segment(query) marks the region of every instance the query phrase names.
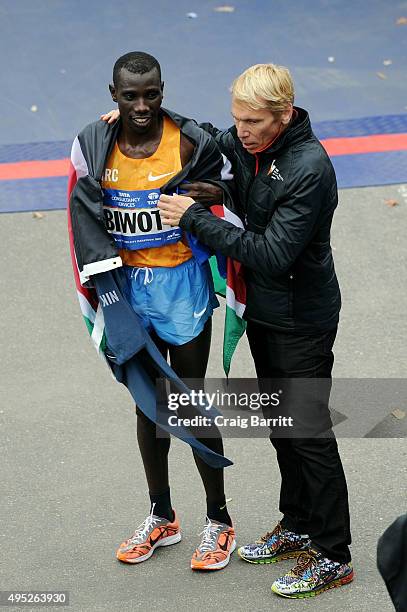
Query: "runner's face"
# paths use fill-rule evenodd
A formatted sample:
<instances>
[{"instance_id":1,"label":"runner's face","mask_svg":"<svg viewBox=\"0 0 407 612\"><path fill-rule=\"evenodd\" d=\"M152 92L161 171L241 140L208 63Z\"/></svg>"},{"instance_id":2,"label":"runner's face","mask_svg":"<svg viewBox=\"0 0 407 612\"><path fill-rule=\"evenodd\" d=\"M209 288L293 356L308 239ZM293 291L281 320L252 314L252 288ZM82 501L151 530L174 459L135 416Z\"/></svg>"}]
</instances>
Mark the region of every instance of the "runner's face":
<instances>
[{"instance_id":1,"label":"runner's face","mask_svg":"<svg viewBox=\"0 0 407 612\"><path fill-rule=\"evenodd\" d=\"M266 109L254 110L247 106L232 100L232 107L231 111L237 131L237 134L243 146L248 152L253 154L264 147L274 139L285 127L283 121L286 121L285 112L276 114Z\"/></svg>"},{"instance_id":2,"label":"runner's face","mask_svg":"<svg viewBox=\"0 0 407 612\"><path fill-rule=\"evenodd\" d=\"M133 73L124 68L120 71L116 87L110 86L111 95L113 99L118 105L123 125L134 133L144 134L157 125L157 120L163 97L163 84L159 78L159 74L156 68L147 73L141 74Z\"/></svg>"}]
</instances>

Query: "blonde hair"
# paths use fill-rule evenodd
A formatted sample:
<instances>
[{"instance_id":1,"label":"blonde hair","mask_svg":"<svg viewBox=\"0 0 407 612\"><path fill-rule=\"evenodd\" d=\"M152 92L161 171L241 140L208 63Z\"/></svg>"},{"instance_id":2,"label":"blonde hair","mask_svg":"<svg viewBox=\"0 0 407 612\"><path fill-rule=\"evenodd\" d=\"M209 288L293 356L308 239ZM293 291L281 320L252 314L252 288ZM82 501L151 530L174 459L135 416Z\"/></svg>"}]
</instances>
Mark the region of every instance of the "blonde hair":
<instances>
[{"instance_id":1,"label":"blonde hair","mask_svg":"<svg viewBox=\"0 0 407 612\"><path fill-rule=\"evenodd\" d=\"M286 110L287 105L294 102L294 85L289 71L286 67L270 64L258 64L250 67L234 80L230 90L232 94L234 101L245 105L254 110L266 109L275 112L280 112Z\"/></svg>"}]
</instances>

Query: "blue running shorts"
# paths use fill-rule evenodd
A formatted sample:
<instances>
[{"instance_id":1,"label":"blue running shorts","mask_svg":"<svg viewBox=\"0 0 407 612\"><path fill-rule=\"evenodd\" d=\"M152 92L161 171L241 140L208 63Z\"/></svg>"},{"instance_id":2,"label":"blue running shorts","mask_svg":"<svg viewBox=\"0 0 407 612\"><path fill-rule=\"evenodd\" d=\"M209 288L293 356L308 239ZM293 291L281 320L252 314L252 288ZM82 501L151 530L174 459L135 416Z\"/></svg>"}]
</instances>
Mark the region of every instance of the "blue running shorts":
<instances>
[{"instance_id":1,"label":"blue running shorts","mask_svg":"<svg viewBox=\"0 0 407 612\"><path fill-rule=\"evenodd\" d=\"M208 261L201 266L194 257L176 267L136 267L124 266L128 282L128 298L133 309L140 318L147 331L155 331L158 336L167 343L174 345L182 345L193 339L200 334L213 311L219 304L214 291L212 278Z\"/></svg>"}]
</instances>

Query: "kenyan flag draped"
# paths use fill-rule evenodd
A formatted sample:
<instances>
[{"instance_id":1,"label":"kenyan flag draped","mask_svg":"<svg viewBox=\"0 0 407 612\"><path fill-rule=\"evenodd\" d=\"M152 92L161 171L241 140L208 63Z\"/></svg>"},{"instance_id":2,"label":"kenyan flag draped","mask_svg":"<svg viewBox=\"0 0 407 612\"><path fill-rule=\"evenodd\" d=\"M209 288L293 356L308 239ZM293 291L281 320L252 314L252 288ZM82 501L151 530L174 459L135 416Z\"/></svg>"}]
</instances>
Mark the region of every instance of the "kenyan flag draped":
<instances>
[{"instance_id":1,"label":"kenyan flag draped","mask_svg":"<svg viewBox=\"0 0 407 612\"><path fill-rule=\"evenodd\" d=\"M244 280L242 264L232 259L217 255L210 258L210 263L216 292L226 298L226 308L223 350L223 365L226 376L229 375L232 358L237 345L246 328L246 323L243 319L246 301L246 288ZM70 195L78 179L88 174L87 164L82 152L78 139L76 138L72 148L68 187L68 224L72 261L77 292L82 313L92 341L101 357L104 358L105 341L103 313L94 289L84 287L81 283L80 273L76 261L69 207L69 201ZM239 227L243 227L242 221L235 213L224 205L210 207L213 214Z\"/></svg>"},{"instance_id":2,"label":"kenyan flag draped","mask_svg":"<svg viewBox=\"0 0 407 612\"><path fill-rule=\"evenodd\" d=\"M243 319L246 303L246 287L243 272L243 267L241 263L228 257L224 258L218 256L210 258L210 264L216 292L226 298L226 306L223 349L223 365L226 376L228 376L233 355L238 343L246 328L246 323ZM239 217L232 211L224 205L222 206L212 206L211 211L217 216L224 219L238 227L243 228L243 224ZM223 275L220 274L219 268L223 269Z\"/></svg>"},{"instance_id":3,"label":"kenyan flag draped","mask_svg":"<svg viewBox=\"0 0 407 612\"><path fill-rule=\"evenodd\" d=\"M105 360L104 351L106 343L104 328L104 323L103 312L98 300L95 289L84 287L81 283L80 274L76 260L69 202L71 194L79 178L88 174L88 170L86 162L81 150L78 138L76 138L72 147L68 183L68 229L71 257L77 294L82 314L93 344L101 357Z\"/></svg>"}]
</instances>

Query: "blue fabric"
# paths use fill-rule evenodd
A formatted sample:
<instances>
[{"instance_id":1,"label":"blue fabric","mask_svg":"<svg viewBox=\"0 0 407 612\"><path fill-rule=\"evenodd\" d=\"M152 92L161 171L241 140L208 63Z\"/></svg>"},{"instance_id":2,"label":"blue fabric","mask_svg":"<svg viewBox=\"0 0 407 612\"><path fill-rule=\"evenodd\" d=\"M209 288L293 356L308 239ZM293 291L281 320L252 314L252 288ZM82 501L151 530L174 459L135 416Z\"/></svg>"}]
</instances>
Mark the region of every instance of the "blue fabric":
<instances>
[{"instance_id":1,"label":"blue fabric","mask_svg":"<svg viewBox=\"0 0 407 612\"><path fill-rule=\"evenodd\" d=\"M155 382L147 372L146 368L156 370L157 378L163 377L171 382L180 393L190 393L188 388L167 363L141 323L139 318L125 297L127 281L123 269L98 274L92 277L103 312L107 344L106 355L116 379L127 387L137 405L148 418L170 433L188 443L207 464L215 468L222 468L233 464L230 460L206 447L203 443L196 439L186 427L168 425L168 416L174 413L168 409L167 402L157 402ZM219 412L211 407L208 411L208 406L198 406L198 410L204 415L213 419Z\"/></svg>"},{"instance_id":2,"label":"blue fabric","mask_svg":"<svg viewBox=\"0 0 407 612\"><path fill-rule=\"evenodd\" d=\"M206 264L202 266L193 258L177 266L169 268L165 267L142 268L125 266L124 270L128 281L128 293L126 297L148 332L155 331L158 336L167 343L174 345L183 345L197 337L202 331L206 322L213 313L213 309L219 305L213 289L213 282Z\"/></svg>"},{"instance_id":3,"label":"blue fabric","mask_svg":"<svg viewBox=\"0 0 407 612\"><path fill-rule=\"evenodd\" d=\"M189 247L190 247L194 257L197 261L201 265L210 258L213 253L211 249L205 245L200 242L197 237L187 232L186 234L187 236Z\"/></svg>"},{"instance_id":4,"label":"blue fabric","mask_svg":"<svg viewBox=\"0 0 407 612\"><path fill-rule=\"evenodd\" d=\"M221 277L225 279L227 278L227 257L217 252L216 255L216 259L217 263L218 271Z\"/></svg>"},{"instance_id":5,"label":"blue fabric","mask_svg":"<svg viewBox=\"0 0 407 612\"><path fill-rule=\"evenodd\" d=\"M213 253L211 249L207 246L200 242L197 237L192 234L187 232L186 234L189 246L191 249L194 257L199 264L202 264L210 258ZM176 190L176 193L181 195L187 192L178 186ZM189 183L190 181L184 179L183 183Z\"/></svg>"}]
</instances>

